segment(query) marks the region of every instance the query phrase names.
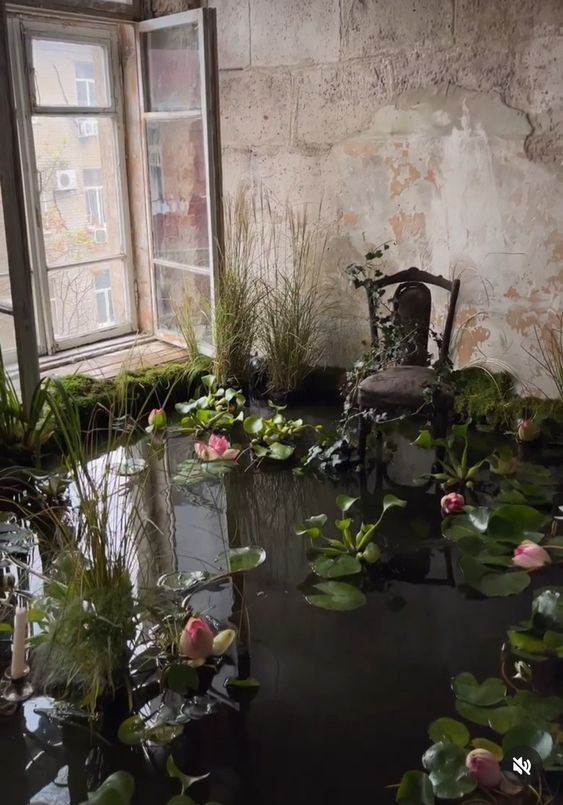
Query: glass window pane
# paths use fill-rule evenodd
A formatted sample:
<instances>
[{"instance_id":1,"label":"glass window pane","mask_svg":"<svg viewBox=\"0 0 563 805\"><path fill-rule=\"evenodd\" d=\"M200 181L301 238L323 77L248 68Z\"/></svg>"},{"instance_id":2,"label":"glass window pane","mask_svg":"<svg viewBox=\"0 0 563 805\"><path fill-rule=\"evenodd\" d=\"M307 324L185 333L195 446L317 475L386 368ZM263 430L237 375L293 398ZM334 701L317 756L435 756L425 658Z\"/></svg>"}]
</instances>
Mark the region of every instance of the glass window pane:
<instances>
[{"instance_id":1,"label":"glass window pane","mask_svg":"<svg viewBox=\"0 0 563 805\"><path fill-rule=\"evenodd\" d=\"M111 106L108 86L108 56L106 46L72 41L62 41L46 38L32 38L32 54L34 73L36 101L40 106L96 106L107 107Z\"/></svg>"},{"instance_id":2,"label":"glass window pane","mask_svg":"<svg viewBox=\"0 0 563 805\"><path fill-rule=\"evenodd\" d=\"M184 24L177 26L153 31L142 34L145 56L146 111L192 111L201 109L201 91L197 24Z\"/></svg>"},{"instance_id":3,"label":"glass window pane","mask_svg":"<svg viewBox=\"0 0 563 805\"><path fill-rule=\"evenodd\" d=\"M211 289L209 275L195 272L156 265L156 295L158 327L161 331L170 332L179 335L178 319L186 310L190 311L198 340L210 343L212 338L210 309Z\"/></svg>"},{"instance_id":4,"label":"glass window pane","mask_svg":"<svg viewBox=\"0 0 563 805\"><path fill-rule=\"evenodd\" d=\"M49 272L49 288L55 338L59 340L81 336L107 327L111 327L128 322L126 276L126 268L122 261L115 260L107 263L60 269Z\"/></svg>"},{"instance_id":5,"label":"glass window pane","mask_svg":"<svg viewBox=\"0 0 563 805\"><path fill-rule=\"evenodd\" d=\"M120 255L123 250L121 232L118 172L115 151L115 138L114 121L108 117L78 119L70 116L41 116L33 117L33 127L37 166L40 176L42 224L47 266L63 265ZM95 123L97 133L82 137L80 123Z\"/></svg>"},{"instance_id":6,"label":"glass window pane","mask_svg":"<svg viewBox=\"0 0 563 805\"><path fill-rule=\"evenodd\" d=\"M0 304L5 307L11 308L12 301L10 281L8 273L9 269L2 206L2 199L0 194ZM15 358L16 343L13 316L6 313L0 313L0 347L3 356L6 363L12 362Z\"/></svg>"},{"instance_id":7,"label":"glass window pane","mask_svg":"<svg viewBox=\"0 0 563 805\"><path fill-rule=\"evenodd\" d=\"M147 136L149 155L150 190L154 257L163 259L189 266L209 266L209 236L207 214L206 179L202 126L201 119L191 120L183 119L171 121L148 121L147 126Z\"/></svg>"}]
</instances>

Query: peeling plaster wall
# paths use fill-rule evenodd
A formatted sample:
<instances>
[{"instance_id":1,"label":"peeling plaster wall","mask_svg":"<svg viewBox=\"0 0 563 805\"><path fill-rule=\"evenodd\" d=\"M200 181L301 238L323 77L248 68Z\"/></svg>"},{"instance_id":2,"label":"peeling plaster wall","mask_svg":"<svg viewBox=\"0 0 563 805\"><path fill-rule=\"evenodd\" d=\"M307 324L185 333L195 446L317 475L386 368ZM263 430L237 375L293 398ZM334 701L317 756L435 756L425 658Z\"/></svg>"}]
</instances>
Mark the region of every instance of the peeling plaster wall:
<instances>
[{"instance_id":1,"label":"peeling plaster wall","mask_svg":"<svg viewBox=\"0 0 563 805\"><path fill-rule=\"evenodd\" d=\"M282 199L322 204L332 234L325 272L340 306L327 360L344 366L356 358L368 336L366 299L348 289L342 269L372 246L390 238L396 241L385 271L413 264L445 276L460 276L462 281L454 354L458 365L487 360L492 369L506 363L524 384L554 392L525 350L535 350L534 328L552 324L560 309L563 268L563 0L295 0L211 0L218 12L220 80L225 192L234 192L240 182L264 183ZM151 0L152 13L168 13L195 5L188 0Z\"/></svg>"}]
</instances>

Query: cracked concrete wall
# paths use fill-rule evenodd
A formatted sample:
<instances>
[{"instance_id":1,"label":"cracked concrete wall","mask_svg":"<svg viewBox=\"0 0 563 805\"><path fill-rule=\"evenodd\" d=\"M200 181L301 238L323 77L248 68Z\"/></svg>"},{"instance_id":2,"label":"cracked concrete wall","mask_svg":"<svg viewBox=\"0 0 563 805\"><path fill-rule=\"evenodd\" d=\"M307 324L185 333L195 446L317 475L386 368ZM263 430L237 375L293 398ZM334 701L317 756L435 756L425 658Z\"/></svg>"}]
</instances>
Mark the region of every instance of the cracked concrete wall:
<instances>
[{"instance_id":1,"label":"cracked concrete wall","mask_svg":"<svg viewBox=\"0 0 563 805\"><path fill-rule=\"evenodd\" d=\"M240 182L266 185L281 199L322 205L331 234L325 272L339 306L327 359L332 364L349 365L361 352L368 335L366 299L348 288L342 269L381 241L395 240L385 271L412 265L462 280L454 352L458 366L484 360L493 368L507 365L527 387L555 391L526 351L536 351L535 330L553 325L560 310L563 272L563 0L300 0L209 0L218 12L221 109L225 192L234 192ZM167 13L193 6L192 0L151 0L153 13Z\"/></svg>"}]
</instances>

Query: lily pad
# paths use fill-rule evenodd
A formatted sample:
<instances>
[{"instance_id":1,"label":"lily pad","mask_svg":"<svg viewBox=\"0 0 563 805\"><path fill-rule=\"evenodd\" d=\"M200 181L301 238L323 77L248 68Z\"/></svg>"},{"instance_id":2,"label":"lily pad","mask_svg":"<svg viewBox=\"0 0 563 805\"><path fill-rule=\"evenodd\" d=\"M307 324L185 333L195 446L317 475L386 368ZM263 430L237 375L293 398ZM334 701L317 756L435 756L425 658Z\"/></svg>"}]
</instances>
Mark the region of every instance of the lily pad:
<instances>
[{"instance_id":1,"label":"lily pad","mask_svg":"<svg viewBox=\"0 0 563 805\"><path fill-rule=\"evenodd\" d=\"M430 724L428 731L429 738L436 743L449 741L461 747L465 747L468 743L470 739L470 735L466 726L462 723L454 719L444 717L436 720Z\"/></svg>"},{"instance_id":2,"label":"lily pad","mask_svg":"<svg viewBox=\"0 0 563 805\"><path fill-rule=\"evenodd\" d=\"M145 739L145 721L138 715L134 715L124 720L120 725L118 729L118 739L124 744L130 746L138 746L142 744Z\"/></svg>"},{"instance_id":3,"label":"lily pad","mask_svg":"<svg viewBox=\"0 0 563 805\"><path fill-rule=\"evenodd\" d=\"M320 577L329 579L352 575L359 573L362 569L361 563L356 557L348 555L344 555L337 557L330 557L322 556L315 561L311 566L312 570Z\"/></svg>"},{"instance_id":4,"label":"lily pad","mask_svg":"<svg viewBox=\"0 0 563 805\"><path fill-rule=\"evenodd\" d=\"M429 748L423 756L422 761L424 768L430 772L429 778L432 784L435 796L441 799L457 799L473 791L476 787L476 781L469 773L465 764L466 753L463 748L451 742L438 742Z\"/></svg>"},{"instance_id":5,"label":"lily pad","mask_svg":"<svg viewBox=\"0 0 563 805\"><path fill-rule=\"evenodd\" d=\"M402 778L395 801L401 805L434 805L435 800L433 792L432 784L428 775L421 771L408 771Z\"/></svg>"},{"instance_id":6,"label":"lily pad","mask_svg":"<svg viewBox=\"0 0 563 805\"><path fill-rule=\"evenodd\" d=\"M505 735L503 741L503 748L505 755L508 755L514 750L525 746L534 750L544 762L549 757L553 749L553 739L550 733L545 730L538 729L531 725L520 725L509 730Z\"/></svg>"},{"instance_id":7,"label":"lily pad","mask_svg":"<svg viewBox=\"0 0 563 805\"><path fill-rule=\"evenodd\" d=\"M191 667L186 663L175 663L168 668L163 678L163 682L165 687L178 693L184 695L191 691L197 691L199 688L199 676L196 669Z\"/></svg>"},{"instance_id":8,"label":"lily pad","mask_svg":"<svg viewBox=\"0 0 563 805\"><path fill-rule=\"evenodd\" d=\"M486 738L476 738L471 741L471 747L478 749L483 749L491 753L499 763L504 758L503 748L496 743Z\"/></svg>"},{"instance_id":9,"label":"lily pad","mask_svg":"<svg viewBox=\"0 0 563 805\"><path fill-rule=\"evenodd\" d=\"M457 699L470 704L482 707L490 706L498 703L504 700L507 692L506 686L502 680L498 678L487 678L483 683L479 684L474 675L470 673L465 672L458 675L453 681L452 688Z\"/></svg>"},{"instance_id":10,"label":"lily pad","mask_svg":"<svg viewBox=\"0 0 563 805\"><path fill-rule=\"evenodd\" d=\"M129 773L124 771L117 771L109 776L99 787L96 791L90 794L87 802L84 802L80 805L129 805L132 799L135 788L135 784L133 776Z\"/></svg>"},{"instance_id":11,"label":"lily pad","mask_svg":"<svg viewBox=\"0 0 563 805\"><path fill-rule=\"evenodd\" d=\"M525 532L540 530L547 520L546 516L542 513L530 506L514 504L505 504L492 511L489 521L487 531L489 535L495 539L502 539L518 541L524 536Z\"/></svg>"},{"instance_id":12,"label":"lily pad","mask_svg":"<svg viewBox=\"0 0 563 805\"><path fill-rule=\"evenodd\" d=\"M342 611L348 611L356 609L362 606L366 603L366 596L358 588L344 582L330 581L324 581L313 585L306 591L305 596L307 602L314 606L329 610Z\"/></svg>"},{"instance_id":13,"label":"lily pad","mask_svg":"<svg viewBox=\"0 0 563 805\"><path fill-rule=\"evenodd\" d=\"M516 572L496 573L488 573L481 579L478 588L480 592L489 597L504 597L520 593L529 586L531 580L529 574L524 571L514 571Z\"/></svg>"},{"instance_id":14,"label":"lily pad","mask_svg":"<svg viewBox=\"0 0 563 805\"><path fill-rule=\"evenodd\" d=\"M231 549L226 553L221 555L220 559L225 563L228 572L233 573L248 571L258 567L266 560L266 550L259 546L245 546Z\"/></svg>"}]
</instances>

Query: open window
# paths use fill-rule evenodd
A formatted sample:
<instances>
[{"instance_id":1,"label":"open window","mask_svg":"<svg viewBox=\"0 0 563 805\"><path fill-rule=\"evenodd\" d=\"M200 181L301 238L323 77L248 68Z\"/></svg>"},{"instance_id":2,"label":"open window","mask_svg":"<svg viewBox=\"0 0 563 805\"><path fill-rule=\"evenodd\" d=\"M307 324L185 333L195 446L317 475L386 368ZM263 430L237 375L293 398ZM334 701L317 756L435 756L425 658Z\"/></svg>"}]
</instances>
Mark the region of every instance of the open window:
<instances>
[{"instance_id":1,"label":"open window","mask_svg":"<svg viewBox=\"0 0 563 805\"><path fill-rule=\"evenodd\" d=\"M27 309L27 343L37 343L40 356L80 346L82 354L97 342L142 331L182 346L179 318L190 316L201 350L212 351L212 322L220 220L220 146L214 9L202 9L135 23L141 5L135 0L89 0L80 6L81 17L55 14L54 9L80 10L74 0L42 0L34 4L23 2L8 12L9 56L16 116L29 259L18 305ZM12 304L15 276L10 273L4 240L20 241L6 224L6 239L0 238L0 344L9 362L20 340L13 329ZM27 347L27 362L35 360ZM34 5L33 13L23 6Z\"/></svg>"},{"instance_id":2,"label":"open window","mask_svg":"<svg viewBox=\"0 0 563 805\"><path fill-rule=\"evenodd\" d=\"M154 293L154 315L156 331L162 339L178 342L180 338L179 321L190 316L201 350L212 351L212 315L216 273L220 186L219 153L216 94L214 84L214 9L199 9L139 23L142 73L144 135L147 160L147 207L151 236L151 268Z\"/></svg>"}]
</instances>

